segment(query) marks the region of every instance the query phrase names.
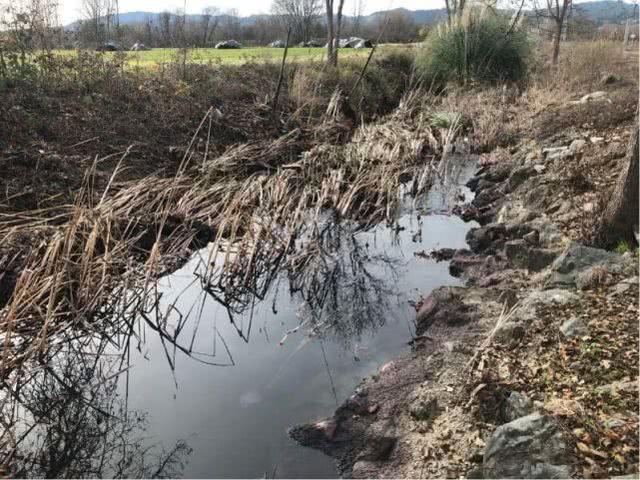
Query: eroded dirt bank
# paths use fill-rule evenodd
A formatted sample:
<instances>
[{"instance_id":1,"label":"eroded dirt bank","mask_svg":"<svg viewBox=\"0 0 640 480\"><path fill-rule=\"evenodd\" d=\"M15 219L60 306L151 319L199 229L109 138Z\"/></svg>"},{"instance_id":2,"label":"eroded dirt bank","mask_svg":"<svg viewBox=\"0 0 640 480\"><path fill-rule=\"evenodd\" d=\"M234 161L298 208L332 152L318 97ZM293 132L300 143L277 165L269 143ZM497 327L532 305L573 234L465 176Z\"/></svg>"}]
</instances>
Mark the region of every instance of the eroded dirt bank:
<instances>
[{"instance_id":1,"label":"eroded dirt bank","mask_svg":"<svg viewBox=\"0 0 640 480\"><path fill-rule=\"evenodd\" d=\"M486 478L600 478L638 473L638 380L637 376L638 314L638 258L636 252L616 253L589 247L577 242L596 220L602 197L620 169L631 127L628 120L620 119L595 127L586 123L554 134L538 132L533 138L522 139L512 151L488 154L469 185L477 194L473 202L455 212L482 225L467 234L468 250L434 252L437 259L449 260L452 274L466 278L468 287L442 287L418 303L416 336L409 351L364 380L351 397L342 404L331 418L291 428L291 438L335 457L342 477L424 478L447 477ZM565 106L558 118L569 117L576 109L607 110L611 105L590 103Z\"/></svg>"}]
</instances>

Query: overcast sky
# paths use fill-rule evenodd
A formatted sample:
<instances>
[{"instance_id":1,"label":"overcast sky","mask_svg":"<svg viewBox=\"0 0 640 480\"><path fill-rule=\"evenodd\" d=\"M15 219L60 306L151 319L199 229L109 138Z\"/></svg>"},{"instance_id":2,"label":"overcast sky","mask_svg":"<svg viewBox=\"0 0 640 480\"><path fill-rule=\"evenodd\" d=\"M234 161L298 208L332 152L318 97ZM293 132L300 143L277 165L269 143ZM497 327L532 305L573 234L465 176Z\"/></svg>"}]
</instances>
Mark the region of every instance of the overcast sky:
<instances>
[{"instance_id":1,"label":"overcast sky","mask_svg":"<svg viewBox=\"0 0 640 480\"><path fill-rule=\"evenodd\" d=\"M222 10L234 8L243 16L261 13L269 13L272 0L187 0L187 13L199 13L205 6L216 6ZM364 14L387 9L402 7L412 10L442 8L444 7L444 0L364 0ZM120 12L142 11L159 12L165 10L173 11L183 6L183 1L179 0L120 0ZM60 0L62 21L66 24L81 17L80 6L83 0ZM355 0L345 0L344 14L352 14Z\"/></svg>"}]
</instances>

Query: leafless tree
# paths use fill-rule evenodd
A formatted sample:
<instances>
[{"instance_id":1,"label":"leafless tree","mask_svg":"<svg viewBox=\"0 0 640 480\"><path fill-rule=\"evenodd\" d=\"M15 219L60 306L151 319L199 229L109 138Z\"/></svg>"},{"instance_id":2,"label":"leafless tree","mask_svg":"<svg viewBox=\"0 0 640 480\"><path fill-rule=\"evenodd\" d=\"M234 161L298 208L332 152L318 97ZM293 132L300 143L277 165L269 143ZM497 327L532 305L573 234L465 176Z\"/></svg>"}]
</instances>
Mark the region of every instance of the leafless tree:
<instances>
[{"instance_id":1,"label":"leafless tree","mask_svg":"<svg viewBox=\"0 0 640 480\"><path fill-rule=\"evenodd\" d=\"M334 0L326 0L327 37L327 59L330 64L337 67L339 43L340 39L342 23L342 13L344 5L344 0L338 0L338 9L334 16Z\"/></svg>"},{"instance_id":2,"label":"leafless tree","mask_svg":"<svg viewBox=\"0 0 640 480\"><path fill-rule=\"evenodd\" d=\"M445 4L447 15L448 21L450 25L454 17L461 17L463 13L466 6L466 0L445 0Z\"/></svg>"},{"instance_id":3,"label":"leafless tree","mask_svg":"<svg viewBox=\"0 0 640 480\"><path fill-rule=\"evenodd\" d=\"M360 33L362 19L364 7L364 0L354 0L353 19L353 34L357 37Z\"/></svg>"},{"instance_id":4,"label":"leafless tree","mask_svg":"<svg viewBox=\"0 0 640 480\"><path fill-rule=\"evenodd\" d=\"M241 41L242 39L242 34L239 16L237 9L230 9L225 12L222 17L221 22L221 27L223 34L226 39L235 39Z\"/></svg>"},{"instance_id":5,"label":"leafless tree","mask_svg":"<svg viewBox=\"0 0 640 480\"><path fill-rule=\"evenodd\" d=\"M163 46L170 46L172 42L171 16L169 11L164 11L160 13L159 19L160 25L160 29L162 40Z\"/></svg>"},{"instance_id":6,"label":"leafless tree","mask_svg":"<svg viewBox=\"0 0 640 480\"><path fill-rule=\"evenodd\" d=\"M418 31L418 27L411 17L405 12L400 10L390 12L384 17L378 17L376 24L376 29L382 33L381 40L387 42L406 42L414 39L417 35Z\"/></svg>"},{"instance_id":7,"label":"leafless tree","mask_svg":"<svg viewBox=\"0 0 640 480\"><path fill-rule=\"evenodd\" d=\"M333 56L334 48L334 15L333 17L334 9L334 0L325 0L326 6L327 35L327 59L329 63L333 63L334 55Z\"/></svg>"},{"instance_id":8,"label":"leafless tree","mask_svg":"<svg viewBox=\"0 0 640 480\"><path fill-rule=\"evenodd\" d=\"M314 23L321 16L321 5L320 0L274 0L272 7L272 11L283 18L287 26L292 28L294 35L294 39L306 42L310 40L311 32Z\"/></svg>"},{"instance_id":9,"label":"leafless tree","mask_svg":"<svg viewBox=\"0 0 640 480\"><path fill-rule=\"evenodd\" d=\"M544 6L539 6L536 0L534 2L536 16L553 24L553 31L552 64L556 65L558 61L560 46L560 42L562 38L563 31L565 30L567 20L572 4L572 0L545 0Z\"/></svg>"},{"instance_id":10,"label":"leafless tree","mask_svg":"<svg viewBox=\"0 0 640 480\"><path fill-rule=\"evenodd\" d=\"M206 46L211 35L216 29L218 25L219 21L219 9L216 7L210 6L203 9L202 12L200 25L201 29L201 39L200 43L202 47Z\"/></svg>"}]
</instances>

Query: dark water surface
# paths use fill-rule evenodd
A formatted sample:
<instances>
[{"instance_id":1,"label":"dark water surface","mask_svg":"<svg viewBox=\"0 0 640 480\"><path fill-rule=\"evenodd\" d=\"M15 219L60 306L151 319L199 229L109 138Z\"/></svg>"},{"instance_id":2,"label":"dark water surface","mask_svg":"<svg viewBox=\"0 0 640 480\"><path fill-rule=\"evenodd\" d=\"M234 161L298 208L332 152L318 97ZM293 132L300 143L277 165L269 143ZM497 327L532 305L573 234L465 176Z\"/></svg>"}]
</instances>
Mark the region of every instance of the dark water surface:
<instances>
[{"instance_id":1,"label":"dark water surface","mask_svg":"<svg viewBox=\"0 0 640 480\"><path fill-rule=\"evenodd\" d=\"M204 291L194 273L207 257L203 250L180 270L162 280L159 287L163 294L159 310L167 312L167 330L175 329L183 320L179 343L195 353L189 356L175 349L148 330L139 350L132 350L128 380L120 382L123 393L128 387L128 408L148 412L149 428L146 433L152 441L170 445L183 438L193 450L182 473L186 477L260 478L266 475L280 477L326 478L338 476L331 459L316 451L300 446L288 438L285 430L292 425L328 416L351 393L360 380L408 348L414 329L415 311L410 302L440 286L460 284L448 274L448 262L439 263L413 255L436 247L465 248L465 234L472 225L445 214L452 198L466 191L454 182L446 188L435 188L422 205L405 210L394 227L381 226L355 233L349 225L329 225L325 248L308 276L310 290L291 294L286 276L282 275L272 282L264 299L253 302L231 320L227 309ZM322 301L314 293L323 292Z\"/></svg>"}]
</instances>

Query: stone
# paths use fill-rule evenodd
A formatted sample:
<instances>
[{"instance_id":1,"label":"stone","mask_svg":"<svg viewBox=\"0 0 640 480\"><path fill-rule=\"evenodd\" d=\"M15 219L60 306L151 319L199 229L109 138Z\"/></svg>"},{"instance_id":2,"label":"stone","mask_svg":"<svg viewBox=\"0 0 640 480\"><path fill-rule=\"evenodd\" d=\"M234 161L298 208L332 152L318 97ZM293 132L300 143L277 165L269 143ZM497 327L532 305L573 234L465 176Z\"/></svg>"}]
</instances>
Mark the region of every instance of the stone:
<instances>
[{"instance_id":1,"label":"stone","mask_svg":"<svg viewBox=\"0 0 640 480\"><path fill-rule=\"evenodd\" d=\"M505 224L493 223L478 228L470 229L466 236L466 240L470 248L473 252L488 251L494 251L502 246L501 243L505 239L507 234L506 228Z\"/></svg>"},{"instance_id":2,"label":"stone","mask_svg":"<svg viewBox=\"0 0 640 480\"><path fill-rule=\"evenodd\" d=\"M496 223L525 223L533 220L537 218L539 214L525 207L521 202L516 200L508 202L501 207L496 218Z\"/></svg>"},{"instance_id":3,"label":"stone","mask_svg":"<svg viewBox=\"0 0 640 480\"><path fill-rule=\"evenodd\" d=\"M604 85L609 85L620 81L621 79L620 77L614 74L609 73L605 72L601 77L600 83Z\"/></svg>"},{"instance_id":4,"label":"stone","mask_svg":"<svg viewBox=\"0 0 640 480\"><path fill-rule=\"evenodd\" d=\"M569 103L578 104L582 104L594 101L602 101L607 100L607 93L604 91L597 91L585 95L578 100Z\"/></svg>"},{"instance_id":5,"label":"stone","mask_svg":"<svg viewBox=\"0 0 640 480\"><path fill-rule=\"evenodd\" d=\"M547 290L535 290L531 292L525 300L524 303L537 303L547 305L553 304L566 305L578 302L580 298L578 294L562 289L549 289Z\"/></svg>"},{"instance_id":6,"label":"stone","mask_svg":"<svg viewBox=\"0 0 640 480\"><path fill-rule=\"evenodd\" d=\"M504 242L504 252L505 256L515 267L522 268L526 268L528 262L529 252L529 246L527 242L521 239Z\"/></svg>"},{"instance_id":7,"label":"stone","mask_svg":"<svg viewBox=\"0 0 640 480\"><path fill-rule=\"evenodd\" d=\"M433 290L429 296L424 300L417 314L416 323L416 336L422 335L435 324L442 324L448 326L455 326L463 324L470 320L468 309L462 302L460 298L465 289L461 287L453 287L445 286Z\"/></svg>"},{"instance_id":8,"label":"stone","mask_svg":"<svg viewBox=\"0 0 640 480\"><path fill-rule=\"evenodd\" d=\"M572 156L571 150L566 146L562 146L560 147L552 147L543 149L542 152L544 156L546 161L551 161L560 160Z\"/></svg>"},{"instance_id":9,"label":"stone","mask_svg":"<svg viewBox=\"0 0 640 480\"><path fill-rule=\"evenodd\" d=\"M541 164L536 164L538 165L534 165L533 168L534 169L536 173L541 174L546 170L546 166Z\"/></svg>"},{"instance_id":10,"label":"stone","mask_svg":"<svg viewBox=\"0 0 640 480\"><path fill-rule=\"evenodd\" d=\"M622 392L633 393L637 393L639 385L637 380L635 381L628 381L620 380L601 386L596 387L595 390L596 394L614 396Z\"/></svg>"},{"instance_id":11,"label":"stone","mask_svg":"<svg viewBox=\"0 0 640 480\"><path fill-rule=\"evenodd\" d=\"M496 429L489 440L484 454L483 465L483 478L569 478L571 471L568 463L570 453L568 445L553 418L534 413L504 424Z\"/></svg>"},{"instance_id":12,"label":"stone","mask_svg":"<svg viewBox=\"0 0 640 480\"><path fill-rule=\"evenodd\" d=\"M425 399L419 398L413 402L409 410L410 414L414 420L431 423L439 413L437 397L431 398Z\"/></svg>"},{"instance_id":13,"label":"stone","mask_svg":"<svg viewBox=\"0 0 640 480\"><path fill-rule=\"evenodd\" d=\"M572 317L564 322L560 327L560 331L565 338L569 338L580 337L588 335L589 330L587 324L581 318Z\"/></svg>"},{"instance_id":14,"label":"stone","mask_svg":"<svg viewBox=\"0 0 640 480\"><path fill-rule=\"evenodd\" d=\"M522 166L514 169L508 179L506 188L508 192L512 192L519 186L532 176L537 174L536 170L532 167L528 166Z\"/></svg>"},{"instance_id":15,"label":"stone","mask_svg":"<svg viewBox=\"0 0 640 480\"><path fill-rule=\"evenodd\" d=\"M478 182L475 191L479 192L493 187L495 186L495 182L481 178Z\"/></svg>"},{"instance_id":16,"label":"stone","mask_svg":"<svg viewBox=\"0 0 640 480\"><path fill-rule=\"evenodd\" d=\"M358 454L357 459L359 461L383 461L389 458L397 442L397 438L386 436L375 436L367 439L366 447Z\"/></svg>"},{"instance_id":17,"label":"stone","mask_svg":"<svg viewBox=\"0 0 640 480\"><path fill-rule=\"evenodd\" d=\"M571 243L559 257L552 264L545 283L545 288L553 288L558 287L571 288L576 286L580 273L597 266L599 271L609 274L620 274L631 273L635 270L635 266L633 262L619 254L591 247L587 247L576 243Z\"/></svg>"},{"instance_id":18,"label":"stone","mask_svg":"<svg viewBox=\"0 0 640 480\"><path fill-rule=\"evenodd\" d=\"M600 143L604 141L604 137L597 137L593 136L595 137L590 137L590 142L594 144Z\"/></svg>"},{"instance_id":19,"label":"stone","mask_svg":"<svg viewBox=\"0 0 640 480\"><path fill-rule=\"evenodd\" d=\"M576 139L570 144L569 149L572 154L575 154L580 152L583 151L587 144L587 141L586 141L582 139Z\"/></svg>"},{"instance_id":20,"label":"stone","mask_svg":"<svg viewBox=\"0 0 640 480\"><path fill-rule=\"evenodd\" d=\"M510 422L518 418L526 416L533 412L533 402L525 395L518 392L512 392L502 404L500 413L501 415L501 420L506 423Z\"/></svg>"},{"instance_id":21,"label":"stone","mask_svg":"<svg viewBox=\"0 0 640 480\"><path fill-rule=\"evenodd\" d=\"M539 244L540 236L539 232L536 230L532 230L532 231L524 235L523 238L529 245L536 246Z\"/></svg>"},{"instance_id":22,"label":"stone","mask_svg":"<svg viewBox=\"0 0 640 480\"><path fill-rule=\"evenodd\" d=\"M335 435L337 427L337 423L333 419L329 420L325 420L315 423L315 428L322 432L328 440L332 440Z\"/></svg>"},{"instance_id":23,"label":"stone","mask_svg":"<svg viewBox=\"0 0 640 480\"><path fill-rule=\"evenodd\" d=\"M505 256L514 267L519 268L526 269L537 272L542 270L553 263L557 255L556 251L547 249L532 248L529 243L524 239L513 240L505 242L504 249Z\"/></svg>"},{"instance_id":24,"label":"stone","mask_svg":"<svg viewBox=\"0 0 640 480\"><path fill-rule=\"evenodd\" d=\"M583 290L594 288L612 283L612 276L607 271L607 270L600 266L593 267L590 267L578 273L575 282L576 288Z\"/></svg>"},{"instance_id":25,"label":"stone","mask_svg":"<svg viewBox=\"0 0 640 480\"><path fill-rule=\"evenodd\" d=\"M634 288L636 292L638 291L639 279L638 277L630 277L618 283L610 288L611 296L619 295L626 292L632 288Z\"/></svg>"},{"instance_id":26,"label":"stone","mask_svg":"<svg viewBox=\"0 0 640 480\"><path fill-rule=\"evenodd\" d=\"M477 208L480 208L488 206L503 196L503 194L496 188L492 189L486 189L479 193L473 200L471 204Z\"/></svg>"}]
</instances>

